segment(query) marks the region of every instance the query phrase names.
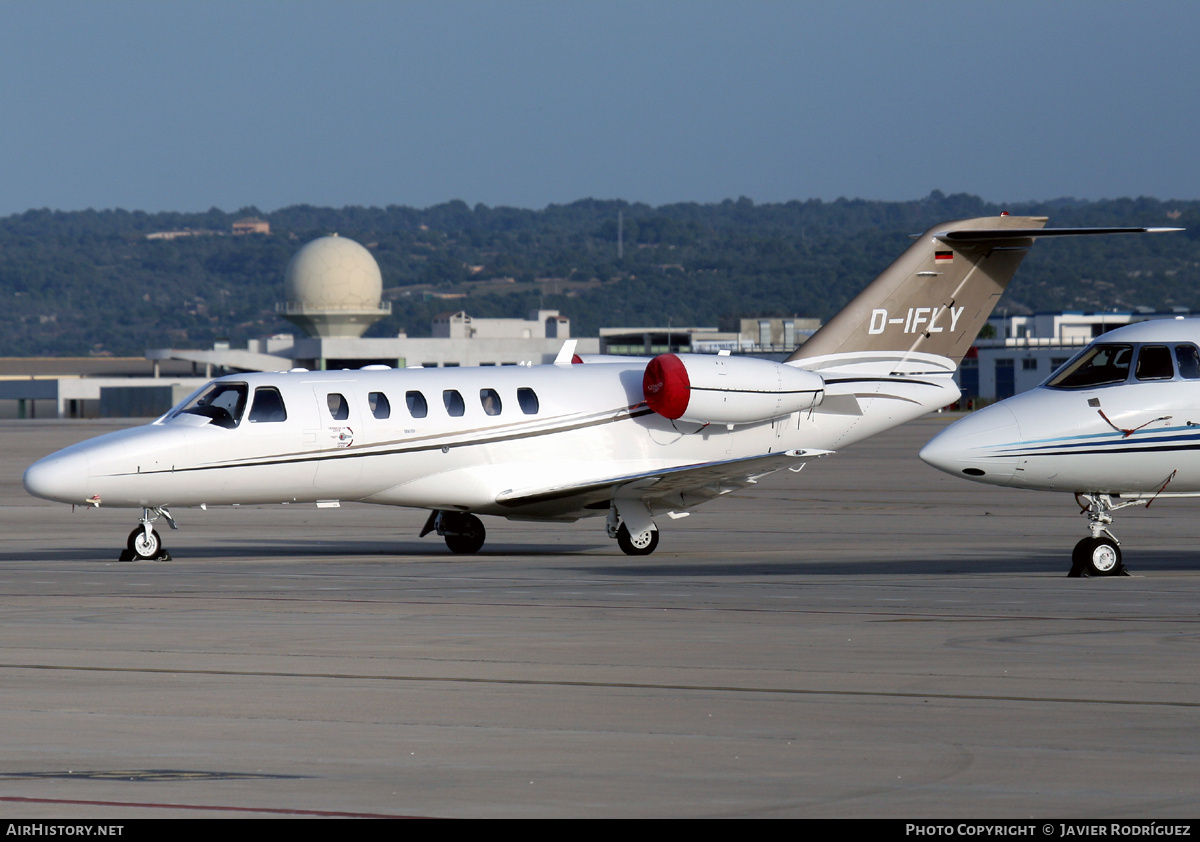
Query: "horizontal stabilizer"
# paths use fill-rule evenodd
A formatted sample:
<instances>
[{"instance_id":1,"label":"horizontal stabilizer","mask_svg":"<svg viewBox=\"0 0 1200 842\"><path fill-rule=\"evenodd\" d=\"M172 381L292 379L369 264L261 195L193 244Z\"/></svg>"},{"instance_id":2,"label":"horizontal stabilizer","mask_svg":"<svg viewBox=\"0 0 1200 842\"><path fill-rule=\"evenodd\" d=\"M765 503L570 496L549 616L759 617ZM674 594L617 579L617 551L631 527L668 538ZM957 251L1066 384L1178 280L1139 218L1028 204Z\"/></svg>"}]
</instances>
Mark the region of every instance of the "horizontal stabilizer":
<instances>
[{"instance_id":1,"label":"horizontal stabilizer","mask_svg":"<svg viewBox=\"0 0 1200 842\"><path fill-rule=\"evenodd\" d=\"M957 242L984 242L988 241L1063 236L1073 236L1144 233L1162 233L1185 230L1180 228L1161 228L1134 227L1130 228L1104 228L1004 229L951 230L933 234L934 239Z\"/></svg>"},{"instance_id":2,"label":"horizontal stabilizer","mask_svg":"<svg viewBox=\"0 0 1200 842\"><path fill-rule=\"evenodd\" d=\"M935 355L956 364L963 358L1034 241L1044 237L1152 233L1181 229L1136 227L1074 228L1045 229L1046 217L1004 215L942 222L914 238L915 242L871 283L787 359L793 363L836 355L889 352L898 354L902 360L918 354Z\"/></svg>"}]
</instances>

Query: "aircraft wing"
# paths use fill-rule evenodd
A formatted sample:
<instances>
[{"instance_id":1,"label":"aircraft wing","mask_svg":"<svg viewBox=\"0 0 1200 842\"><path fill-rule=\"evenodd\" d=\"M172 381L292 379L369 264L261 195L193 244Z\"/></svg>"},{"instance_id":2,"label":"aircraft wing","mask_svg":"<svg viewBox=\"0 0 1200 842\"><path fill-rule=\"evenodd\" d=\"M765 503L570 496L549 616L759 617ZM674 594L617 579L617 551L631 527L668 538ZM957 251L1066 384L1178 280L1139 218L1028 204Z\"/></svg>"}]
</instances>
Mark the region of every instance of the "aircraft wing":
<instances>
[{"instance_id":1,"label":"aircraft wing","mask_svg":"<svg viewBox=\"0 0 1200 842\"><path fill-rule=\"evenodd\" d=\"M684 509L754 484L762 477L789 466L797 470L808 460L831 454L829 450L808 449L786 451L738 459L711 462L547 487L508 490L496 496L497 505L512 517L559 517L573 520L595 511L607 511L612 499L640 500L653 509L663 511Z\"/></svg>"}]
</instances>

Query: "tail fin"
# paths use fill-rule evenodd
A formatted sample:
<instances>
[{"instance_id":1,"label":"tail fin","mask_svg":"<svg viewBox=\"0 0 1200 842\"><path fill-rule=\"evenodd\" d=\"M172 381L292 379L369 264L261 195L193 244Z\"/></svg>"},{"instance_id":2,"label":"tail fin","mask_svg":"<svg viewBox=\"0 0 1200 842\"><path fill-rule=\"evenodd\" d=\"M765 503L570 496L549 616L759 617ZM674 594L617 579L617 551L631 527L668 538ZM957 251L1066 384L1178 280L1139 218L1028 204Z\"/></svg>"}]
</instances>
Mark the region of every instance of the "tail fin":
<instances>
[{"instance_id":1,"label":"tail fin","mask_svg":"<svg viewBox=\"0 0 1200 842\"><path fill-rule=\"evenodd\" d=\"M1042 229L1048 218L1006 216L947 221L928 230L878 277L788 358L788 362L838 353L872 351L937 354L958 363L977 336L1033 242L1037 237L1092 234L1137 233L1175 229L1120 228L1088 229Z\"/></svg>"}]
</instances>

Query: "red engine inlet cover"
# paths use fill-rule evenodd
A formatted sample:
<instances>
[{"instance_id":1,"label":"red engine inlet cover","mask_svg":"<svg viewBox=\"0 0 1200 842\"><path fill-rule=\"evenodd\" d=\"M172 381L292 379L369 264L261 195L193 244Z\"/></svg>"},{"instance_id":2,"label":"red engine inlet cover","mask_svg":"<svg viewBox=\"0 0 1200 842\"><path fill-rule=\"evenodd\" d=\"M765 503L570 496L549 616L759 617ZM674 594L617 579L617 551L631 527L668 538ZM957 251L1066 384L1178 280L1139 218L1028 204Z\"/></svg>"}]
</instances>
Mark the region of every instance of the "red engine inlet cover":
<instances>
[{"instance_id":1,"label":"red engine inlet cover","mask_svg":"<svg viewBox=\"0 0 1200 842\"><path fill-rule=\"evenodd\" d=\"M680 418L687 409L690 400L691 390L690 380L684 363L675 354L663 354L652 359L645 369L643 380L644 397L649 408L658 414L672 420Z\"/></svg>"}]
</instances>

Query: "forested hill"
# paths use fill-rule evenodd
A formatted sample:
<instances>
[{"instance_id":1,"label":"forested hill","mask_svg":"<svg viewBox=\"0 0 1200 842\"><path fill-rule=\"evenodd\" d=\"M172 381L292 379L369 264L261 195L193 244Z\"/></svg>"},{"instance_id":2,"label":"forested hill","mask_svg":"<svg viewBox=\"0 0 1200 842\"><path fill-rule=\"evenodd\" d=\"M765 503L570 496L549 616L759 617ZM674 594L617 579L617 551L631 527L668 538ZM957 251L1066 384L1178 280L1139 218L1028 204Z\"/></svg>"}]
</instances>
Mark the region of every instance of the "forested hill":
<instances>
[{"instance_id":1,"label":"forested hill","mask_svg":"<svg viewBox=\"0 0 1200 842\"><path fill-rule=\"evenodd\" d=\"M1051 226L1186 226L1183 234L1072 239L1040 243L1025 261L1000 306L1012 313L1054 309L1200 308L1200 201L1160 201L1148 198L993 205L973 196L933 194L916 202L812 201L757 205L747 199L711 204L648 205L588 199L535 211L451 202L426 209L295 206L264 214L255 208L190 214L105 211L59 212L38 209L0 219L0 354L139 355L148 347L206 347L216 338L244 339L293 330L273 308L283 297L283 272L298 247L333 231L367 245L379 262L393 313L367 335L428 335L432 315L462 308L476 316L523 316L536 307L557 308L572 319L574 335L594 335L600 326L717 325L724 317L830 316L910 244L907 236L953 218L1009 213L1049 216ZM271 234L230 236L232 223L249 215L270 221ZM211 233L172 239L146 239L151 233L186 229ZM618 257L618 212L623 216L623 257Z\"/></svg>"}]
</instances>

